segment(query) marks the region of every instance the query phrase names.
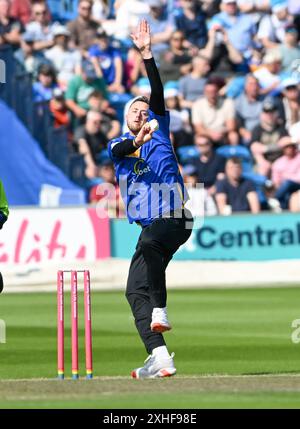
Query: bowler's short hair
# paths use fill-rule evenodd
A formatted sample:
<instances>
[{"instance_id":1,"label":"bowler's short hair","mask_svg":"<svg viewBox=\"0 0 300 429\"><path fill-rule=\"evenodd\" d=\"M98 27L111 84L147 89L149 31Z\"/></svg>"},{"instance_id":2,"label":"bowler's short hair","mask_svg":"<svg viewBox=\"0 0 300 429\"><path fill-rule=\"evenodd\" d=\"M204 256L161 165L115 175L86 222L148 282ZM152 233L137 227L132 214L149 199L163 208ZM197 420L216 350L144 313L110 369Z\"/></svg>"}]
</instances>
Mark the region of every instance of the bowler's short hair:
<instances>
[{"instance_id":1,"label":"bowler's short hair","mask_svg":"<svg viewBox=\"0 0 300 429\"><path fill-rule=\"evenodd\" d=\"M149 99L147 98L149 97L143 96L139 96L141 97L136 97L138 98L134 99L130 106L131 107L137 102L143 102L149 105L150 103Z\"/></svg>"}]
</instances>

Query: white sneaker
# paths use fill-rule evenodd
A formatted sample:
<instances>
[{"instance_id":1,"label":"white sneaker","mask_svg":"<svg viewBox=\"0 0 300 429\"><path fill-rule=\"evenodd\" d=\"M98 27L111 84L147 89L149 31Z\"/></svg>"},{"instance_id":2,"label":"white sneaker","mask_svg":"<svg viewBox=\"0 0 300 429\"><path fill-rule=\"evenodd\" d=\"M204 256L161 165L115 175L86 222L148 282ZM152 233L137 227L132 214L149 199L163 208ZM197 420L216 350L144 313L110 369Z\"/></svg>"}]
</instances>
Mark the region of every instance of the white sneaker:
<instances>
[{"instance_id":1,"label":"white sneaker","mask_svg":"<svg viewBox=\"0 0 300 429\"><path fill-rule=\"evenodd\" d=\"M161 378L168 377L172 376L176 374L176 370L173 359L175 355L173 352L168 358L159 359L151 354L145 361L145 365L143 367L135 369L131 373L132 378L140 379L149 378Z\"/></svg>"},{"instance_id":2,"label":"white sneaker","mask_svg":"<svg viewBox=\"0 0 300 429\"><path fill-rule=\"evenodd\" d=\"M152 321L150 326L152 332L156 332L161 333L168 331L172 329L171 325L168 320L167 315L167 309L166 307L164 308L154 308L152 314Z\"/></svg>"}]
</instances>

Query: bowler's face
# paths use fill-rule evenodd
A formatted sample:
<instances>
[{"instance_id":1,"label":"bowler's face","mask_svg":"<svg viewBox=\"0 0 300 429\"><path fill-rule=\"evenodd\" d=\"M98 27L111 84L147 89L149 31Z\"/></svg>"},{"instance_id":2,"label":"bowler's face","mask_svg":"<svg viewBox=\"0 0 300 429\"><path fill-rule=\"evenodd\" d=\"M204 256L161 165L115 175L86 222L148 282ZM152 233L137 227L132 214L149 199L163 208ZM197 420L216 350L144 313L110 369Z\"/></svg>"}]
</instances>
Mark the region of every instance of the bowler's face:
<instances>
[{"instance_id":1,"label":"bowler's face","mask_svg":"<svg viewBox=\"0 0 300 429\"><path fill-rule=\"evenodd\" d=\"M138 133L146 122L147 122L149 115L148 111L149 107L150 106L146 103L142 101L137 101L131 106L129 110L126 118L127 122L127 125L130 131L135 134L139 134Z\"/></svg>"}]
</instances>

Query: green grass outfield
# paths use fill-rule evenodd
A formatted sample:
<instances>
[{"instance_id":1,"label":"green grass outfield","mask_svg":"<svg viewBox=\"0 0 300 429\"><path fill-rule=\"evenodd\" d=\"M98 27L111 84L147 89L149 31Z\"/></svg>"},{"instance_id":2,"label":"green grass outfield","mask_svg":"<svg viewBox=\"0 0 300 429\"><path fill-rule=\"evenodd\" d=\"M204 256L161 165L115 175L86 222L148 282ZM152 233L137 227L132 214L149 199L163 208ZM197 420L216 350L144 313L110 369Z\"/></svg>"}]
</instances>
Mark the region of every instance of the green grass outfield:
<instances>
[{"instance_id":1,"label":"green grass outfield","mask_svg":"<svg viewBox=\"0 0 300 429\"><path fill-rule=\"evenodd\" d=\"M298 288L283 287L262 289L176 290L169 291L169 315L174 329L166 334L169 350L176 353L175 359L178 375L174 378L162 380L130 380L130 370L142 364L146 355L135 329L128 305L122 292L93 292L92 299L95 380L90 381L56 381L56 295L47 293L21 294L4 294L0 296L0 318L5 321L7 329L7 343L0 345L0 408L63 408L67 407L100 408L289 408L300 408L300 344L295 344L291 341L292 321L300 318L300 293ZM80 342L81 346L80 367L84 375L83 330L83 314L81 310ZM70 338L66 342L66 374L70 375ZM66 324L68 334L70 330L70 318L69 295L66 299Z\"/></svg>"}]
</instances>

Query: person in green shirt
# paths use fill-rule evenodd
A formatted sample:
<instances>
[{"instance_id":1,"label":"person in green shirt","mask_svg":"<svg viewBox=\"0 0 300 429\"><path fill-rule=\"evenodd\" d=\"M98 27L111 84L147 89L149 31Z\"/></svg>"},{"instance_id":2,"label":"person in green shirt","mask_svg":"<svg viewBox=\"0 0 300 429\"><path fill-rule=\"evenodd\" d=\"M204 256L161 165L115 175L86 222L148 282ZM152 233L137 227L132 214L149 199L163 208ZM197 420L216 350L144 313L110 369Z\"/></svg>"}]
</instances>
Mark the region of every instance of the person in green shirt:
<instances>
[{"instance_id":1,"label":"person in green shirt","mask_svg":"<svg viewBox=\"0 0 300 429\"><path fill-rule=\"evenodd\" d=\"M7 220L9 213L8 204L6 196L2 182L0 180L0 228L1 230L4 224ZM1 272L0 273L0 293L2 292L3 288L3 280Z\"/></svg>"},{"instance_id":2,"label":"person in green shirt","mask_svg":"<svg viewBox=\"0 0 300 429\"><path fill-rule=\"evenodd\" d=\"M77 75L69 82L68 87L66 93L66 100L68 108L70 109L78 120L84 119L86 115L88 110L90 109L88 100L90 95L96 90L102 93L102 94L106 100L108 96L106 85L104 80L101 74L100 68L95 67L93 63L88 60L84 59L82 62L81 68L82 70L81 75Z\"/></svg>"}]
</instances>

